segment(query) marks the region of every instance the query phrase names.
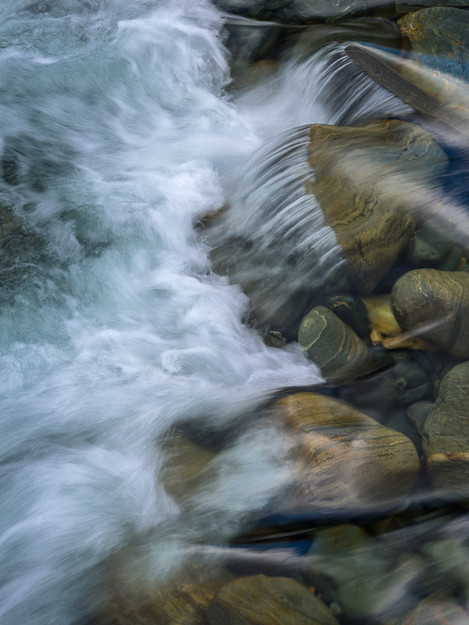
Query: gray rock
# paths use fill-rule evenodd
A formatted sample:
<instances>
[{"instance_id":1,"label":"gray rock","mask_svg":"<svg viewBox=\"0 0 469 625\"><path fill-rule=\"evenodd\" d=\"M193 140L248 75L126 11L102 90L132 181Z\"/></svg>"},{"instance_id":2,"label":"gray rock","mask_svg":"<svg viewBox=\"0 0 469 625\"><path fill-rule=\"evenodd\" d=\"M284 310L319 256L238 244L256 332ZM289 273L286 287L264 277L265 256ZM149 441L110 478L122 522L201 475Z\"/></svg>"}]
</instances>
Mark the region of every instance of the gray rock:
<instances>
[{"instance_id":1,"label":"gray rock","mask_svg":"<svg viewBox=\"0 0 469 625\"><path fill-rule=\"evenodd\" d=\"M418 401L408 406L407 411L407 415L409 420L415 427L419 433L422 433L425 422L428 416L433 408L434 404L433 402L426 400L428 401Z\"/></svg>"},{"instance_id":2,"label":"gray rock","mask_svg":"<svg viewBox=\"0 0 469 625\"><path fill-rule=\"evenodd\" d=\"M465 362L454 367L446 374L441 383L439 395L422 428L423 448L428 470L434 491L440 496L450 498L468 496L469 490L469 362Z\"/></svg>"}]
</instances>

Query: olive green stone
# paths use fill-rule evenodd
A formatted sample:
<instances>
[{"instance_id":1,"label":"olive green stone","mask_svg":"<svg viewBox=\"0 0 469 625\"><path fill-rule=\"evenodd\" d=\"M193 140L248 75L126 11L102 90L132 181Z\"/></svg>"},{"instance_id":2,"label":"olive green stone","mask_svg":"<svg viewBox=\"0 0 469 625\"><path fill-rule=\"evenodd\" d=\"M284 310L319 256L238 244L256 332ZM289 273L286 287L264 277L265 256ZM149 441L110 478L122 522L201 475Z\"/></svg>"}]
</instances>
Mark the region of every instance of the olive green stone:
<instances>
[{"instance_id":1,"label":"olive green stone","mask_svg":"<svg viewBox=\"0 0 469 625\"><path fill-rule=\"evenodd\" d=\"M421 601L413 612L404 619L403 625L462 625L469 622L469 615L459 604L456 600L447 596L435 594L428 597Z\"/></svg>"},{"instance_id":2,"label":"olive green stone","mask_svg":"<svg viewBox=\"0 0 469 625\"><path fill-rule=\"evenodd\" d=\"M325 303L326 307L330 310L354 331L360 338L366 338L369 334L369 320L366 306L360 298L349 295L341 295L328 298Z\"/></svg>"},{"instance_id":3,"label":"olive green stone","mask_svg":"<svg viewBox=\"0 0 469 625\"><path fill-rule=\"evenodd\" d=\"M469 358L469 273L460 271L454 272L446 272L433 269L418 269L407 273L396 282L391 293L393 311L400 326L406 331L414 331L422 338L447 351L453 356L460 359Z\"/></svg>"},{"instance_id":4,"label":"olive green stone","mask_svg":"<svg viewBox=\"0 0 469 625\"><path fill-rule=\"evenodd\" d=\"M307 352L308 356L320 369L325 378L331 380L342 380L356 376L368 371L372 364L372 357L371 353L363 341L356 335L354 331L326 307L322 306L316 306L303 319L299 329L298 342L302 350Z\"/></svg>"}]
</instances>

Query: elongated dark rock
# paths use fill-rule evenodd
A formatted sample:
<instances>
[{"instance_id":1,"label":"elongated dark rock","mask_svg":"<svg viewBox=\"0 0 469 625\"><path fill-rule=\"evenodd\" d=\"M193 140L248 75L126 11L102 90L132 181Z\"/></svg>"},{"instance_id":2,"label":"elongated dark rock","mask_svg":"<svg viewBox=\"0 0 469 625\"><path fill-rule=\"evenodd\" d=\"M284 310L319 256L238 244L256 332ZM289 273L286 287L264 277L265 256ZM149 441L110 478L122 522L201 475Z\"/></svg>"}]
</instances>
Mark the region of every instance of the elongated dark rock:
<instances>
[{"instance_id":1,"label":"elongated dark rock","mask_svg":"<svg viewBox=\"0 0 469 625\"><path fill-rule=\"evenodd\" d=\"M411 106L417 111L441 124L443 129L451 133L458 132L469 136L469 120L447 106L437 97L415 84L415 78L414 73L410 70L402 75L394 70L398 67L403 70L412 66L403 62L400 66L388 55L384 55L376 50L355 44L349 44L346 49L346 53L358 67L382 86ZM392 60L394 67L389 64Z\"/></svg>"},{"instance_id":2,"label":"elongated dark rock","mask_svg":"<svg viewBox=\"0 0 469 625\"><path fill-rule=\"evenodd\" d=\"M469 358L469 273L464 271L450 272L445 272L432 269L417 269L402 276L395 284L391 293L393 311L400 326L405 330L411 330L415 332L422 338L447 351L456 358L462 359Z\"/></svg>"}]
</instances>

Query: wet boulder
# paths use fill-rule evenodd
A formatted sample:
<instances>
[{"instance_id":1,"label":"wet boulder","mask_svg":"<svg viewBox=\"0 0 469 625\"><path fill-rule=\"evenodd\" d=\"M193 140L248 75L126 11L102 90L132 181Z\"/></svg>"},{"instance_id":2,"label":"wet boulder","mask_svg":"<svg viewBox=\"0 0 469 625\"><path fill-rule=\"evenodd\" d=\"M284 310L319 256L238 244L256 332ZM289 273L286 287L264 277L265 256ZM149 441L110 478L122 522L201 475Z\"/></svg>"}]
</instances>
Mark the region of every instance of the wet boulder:
<instances>
[{"instance_id":1,"label":"wet boulder","mask_svg":"<svg viewBox=\"0 0 469 625\"><path fill-rule=\"evenodd\" d=\"M307 353L308 357L320 368L322 374L326 379L337 381L355 377L368 371L373 365L373 356L365 344L348 325L327 308L323 306L316 306L303 319L299 328L298 341L300 348Z\"/></svg>"},{"instance_id":2,"label":"wet boulder","mask_svg":"<svg viewBox=\"0 0 469 625\"><path fill-rule=\"evenodd\" d=\"M364 511L388 509L403 501L411 492L419 475L420 463L415 447L407 437L382 425L344 402L326 396L313 393L298 393L279 400L271 408L272 418L285 424L288 434L296 443L291 487L278 504L282 509L317 513L321 511L345 513L349 511Z\"/></svg>"},{"instance_id":3,"label":"wet boulder","mask_svg":"<svg viewBox=\"0 0 469 625\"><path fill-rule=\"evenodd\" d=\"M384 274L398 259L415 230L418 213L425 201L422 191L426 179L445 169L447 162L445 155L428 134L412 124L394 120L368 124L362 127L339 127L320 125L311 125L308 161L316 175L307 185L308 192L314 194L322 210L326 224L332 228L345 259L338 280L342 279L347 290L356 291L362 294L370 293Z\"/></svg>"},{"instance_id":4,"label":"wet boulder","mask_svg":"<svg viewBox=\"0 0 469 625\"><path fill-rule=\"evenodd\" d=\"M440 496L449 498L469 495L469 489L469 362L465 362L454 367L446 374L441 383L439 395L436 401L421 427L424 453L433 488Z\"/></svg>"},{"instance_id":5,"label":"wet boulder","mask_svg":"<svg viewBox=\"0 0 469 625\"><path fill-rule=\"evenodd\" d=\"M405 330L412 332L436 346L446 350L454 357L460 359L469 358L469 273L464 271L449 272L432 269L418 269L407 273L396 282L392 291L391 298L393 311L400 326Z\"/></svg>"},{"instance_id":6,"label":"wet boulder","mask_svg":"<svg viewBox=\"0 0 469 625\"><path fill-rule=\"evenodd\" d=\"M294 129L260 151L246 170L242 185L230 208L206 233L216 273L228 274L232 282L239 284L250 300L250 317L260 324L281 331L289 338L296 338L301 318L314 306L339 293L365 295L370 293L387 270L395 264L415 230L417 214L426 202L425 184L447 166L447 158L428 134L410 123L393 120L377 122L360 127L316 125Z\"/></svg>"},{"instance_id":7,"label":"wet boulder","mask_svg":"<svg viewBox=\"0 0 469 625\"><path fill-rule=\"evenodd\" d=\"M267 577L263 575L240 577L230 582L219 591L213 600L208 611L207 618L208 625L279 625L337 625L337 619L324 603L309 590L293 579L282 577Z\"/></svg>"},{"instance_id":8,"label":"wet boulder","mask_svg":"<svg viewBox=\"0 0 469 625\"><path fill-rule=\"evenodd\" d=\"M366 306L362 300L352 295L335 295L327 299L325 303L326 307L345 323L362 339L368 336L369 332L369 320Z\"/></svg>"},{"instance_id":9,"label":"wet boulder","mask_svg":"<svg viewBox=\"0 0 469 625\"><path fill-rule=\"evenodd\" d=\"M166 491L181 505L189 505L197 500L202 490L207 487L207 481L214 478L214 471L212 461L216 454L198 444L181 434L176 433L166 439L163 446L165 457L161 471L161 479Z\"/></svg>"}]
</instances>

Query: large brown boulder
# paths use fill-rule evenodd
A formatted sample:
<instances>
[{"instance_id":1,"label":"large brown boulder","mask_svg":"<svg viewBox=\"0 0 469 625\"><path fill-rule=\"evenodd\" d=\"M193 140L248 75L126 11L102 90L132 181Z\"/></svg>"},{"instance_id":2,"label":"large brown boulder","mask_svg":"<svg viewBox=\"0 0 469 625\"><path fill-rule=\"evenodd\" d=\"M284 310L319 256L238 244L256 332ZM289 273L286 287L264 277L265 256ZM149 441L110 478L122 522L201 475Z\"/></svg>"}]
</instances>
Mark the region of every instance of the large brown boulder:
<instances>
[{"instance_id":1,"label":"large brown boulder","mask_svg":"<svg viewBox=\"0 0 469 625\"><path fill-rule=\"evenodd\" d=\"M407 273L396 282L392 291L391 298L393 311L399 324L404 330L414 332L417 336L426 340L438 347L447 350L453 357L461 359L469 358L469 272L463 271L449 272L432 269L417 269Z\"/></svg>"},{"instance_id":2,"label":"large brown boulder","mask_svg":"<svg viewBox=\"0 0 469 625\"><path fill-rule=\"evenodd\" d=\"M316 175L307 187L309 192L314 194L323 212L326 224L333 229L346 261L341 273L348 287L363 294L371 292L381 277L398 259L415 230L417 215L421 202L420 192L426 180L446 166L446 157L429 135L417 127L405 122L391 120L372 123L362 127L338 127L322 125L311 125L308 161Z\"/></svg>"},{"instance_id":3,"label":"large brown boulder","mask_svg":"<svg viewBox=\"0 0 469 625\"><path fill-rule=\"evenodd\" d=\"M208 625L337 625L337 621L333 614L321 600L294 579L279 577L267 577L263 575L258 575L239 578L229 583L218 592L211 604L207 616Z\"/></svg>"},{"instance_id":4,"label":"large brown boulder","mask_svg":"<svg viewBox=\"0 0 469 625\"><path fill-rule=\"evenodd\" d=\"M323 395L312 393L298 393L279 400L271 408L272 416L285 424L290 435L297 438L297 450L294 467L295 471L291 489L282 499L279 505L289 510L314 512L323 511L333 511L340 512L353 510L388 509L405 499L411 492L419 475L420 465L418 455L412 442L404 435L388 428L343 402Z\"/></svg>"},{"instance_id":5,"label":"large brown boulder","mask_svg":"<svg viewBox=\"0 0 469 625\"><path fill-rule=\"evenodd\" d=\"M422 427L423 449L426 459L427 466L434 490L441 496L467 496L469 492L469 362L465 362L451 369L445 376L441 382L439 396Z\"/></svg>"}]
</instances>

